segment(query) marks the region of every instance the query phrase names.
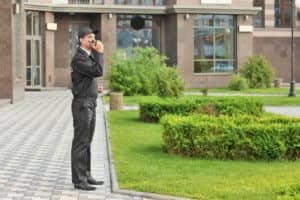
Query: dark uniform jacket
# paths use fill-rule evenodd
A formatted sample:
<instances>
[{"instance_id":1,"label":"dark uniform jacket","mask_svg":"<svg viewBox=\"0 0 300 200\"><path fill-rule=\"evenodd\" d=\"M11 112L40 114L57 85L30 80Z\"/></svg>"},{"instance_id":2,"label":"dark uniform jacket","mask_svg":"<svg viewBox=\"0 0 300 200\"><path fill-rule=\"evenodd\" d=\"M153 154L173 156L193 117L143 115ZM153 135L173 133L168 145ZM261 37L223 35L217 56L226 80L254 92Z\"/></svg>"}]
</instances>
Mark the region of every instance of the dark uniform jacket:
<instances>
[{"instance_id":1,"label":"dark uniform jacket","mask_svg":"<svg viewBox=\"0 0 300 200\"><path fill-rule=\"evenodd\" d=\"M94 77L99 77L103 75L103 54L101 53L92 52L90 56L83 50L84 49L79 48L78 49L72 60L71 65L72 69L71 76L73 86L72 87L72 92L75 100L76 99L96 99L98 95L97 88L97 82Z\"/></svg>"}]
</instances>

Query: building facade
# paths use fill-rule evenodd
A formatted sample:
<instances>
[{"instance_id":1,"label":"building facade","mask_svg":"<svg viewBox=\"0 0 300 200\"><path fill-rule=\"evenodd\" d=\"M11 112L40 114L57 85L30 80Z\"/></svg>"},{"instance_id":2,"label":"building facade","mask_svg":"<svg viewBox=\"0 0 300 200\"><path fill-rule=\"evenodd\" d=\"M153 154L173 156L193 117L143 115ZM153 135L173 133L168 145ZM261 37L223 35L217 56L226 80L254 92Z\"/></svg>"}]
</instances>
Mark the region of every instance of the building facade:
<instances>
[{"instance_id":1,"label":"building facade","mask_svg":"<svg viewBox=\"0 0 300 200\"><path fill-rule=\"evenodd\" d=\"M105 46L105 74L103 78L104 84L109 72L112 55L119 48L124 49L129 56L132 48L138 46L153 46L163 55L167 55L169 64L178 66L180 76L186 81L186 87L194 88L201 87L215 87L226 86L231 76L236 73L250 55L257 54L263 54L270 60L276 72L276 76L283 78L284 82L290 82L291 54L291 0L24 0L9 0L10 3L19 5L20 9L18 17L22 25L16 26L22 36L18 36L25 42L16 48L21 55L24 48L24 76L20 78L25 84L25 88L58 87L70 87L70 61L78 45L77 33L80 26L89 26L100 31L97 38L102 40ZM300 42L300 21L298 13L296 17L296 30L295 34L296 40L296 81L300 82L300 58L299 54Z\"/></svg>"}]
</instances>

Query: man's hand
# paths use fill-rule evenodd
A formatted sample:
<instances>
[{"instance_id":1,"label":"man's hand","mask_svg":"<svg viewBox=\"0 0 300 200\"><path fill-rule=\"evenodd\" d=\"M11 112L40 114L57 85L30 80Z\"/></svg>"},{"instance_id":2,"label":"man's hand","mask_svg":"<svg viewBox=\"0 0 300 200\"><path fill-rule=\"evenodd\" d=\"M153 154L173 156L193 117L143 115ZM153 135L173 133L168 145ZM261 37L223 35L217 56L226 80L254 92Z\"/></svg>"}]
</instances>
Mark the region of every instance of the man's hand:
<instances>
[{"instance_id":1,"label":"man's hand","mask_svg":"<svg viewBox=\"0 0 300 200\"><path fill-rule=\"evenodd\" d=\"M102 42L98 40L97 39L96 44L95 42L92 46L92 49L98 53L103 53L104 51L104 46Z\"/></svg>"},{"instance_id":2,"label":"man's hand","mask_svg":"<svg viewBox=\"0 0 300 200\"><path fill-rule=\"evenodd\" d=\"M101 85L98 85L98 89L97 87L98 93L103 93L104 89L105 88Z\"/></svg>"}]
</instances>

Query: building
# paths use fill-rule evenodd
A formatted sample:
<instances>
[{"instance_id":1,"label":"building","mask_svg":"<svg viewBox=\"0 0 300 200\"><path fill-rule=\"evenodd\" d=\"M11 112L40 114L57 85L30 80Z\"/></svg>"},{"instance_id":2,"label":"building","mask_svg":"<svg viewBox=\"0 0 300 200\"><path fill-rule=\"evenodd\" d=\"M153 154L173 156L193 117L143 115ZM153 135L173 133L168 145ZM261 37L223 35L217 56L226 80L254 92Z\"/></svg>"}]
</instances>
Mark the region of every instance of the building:
<instances>
[{"instance_id":1,"label":"building","mask_svg":"<svg viewBox=\"0 0 300 200\"><path fill-rule=\"evenodd\" d=\"M291 0L24 0L4 0L11 3L13 7L19 8L19 13L12 14L13 18L17 18L22 21L19 25L15 25L15 37L21 39L15 50L24 56L24 67L26 71L20 79L25 81L25 88L56 87L70 87L70 69L69 64L78 44L77 35L79 26L88 25L100 31L97 37L103 41L105 46L105 60L106 66L104 80L107 80L112 54L118 48L124 48L129 54L132 47L152 45L169 58L169 63L179 65L179 72L186 83L186 87L201 87L206 86L210 87L225 86L230 78L242 65L248 57L254 53L263 54L271 61L276 71L277 76L281 77L286 82L290 81L291 35ZM300 42L300 20L298 14L296 36L296 52L299 52ZM296 55L296 81L300 82L300 57ZM141 25L139 30L133 29L137 25ZM18 76L22 74L21 67ZM0 15L5 15L2 11Z\"/></svg>"}]
</instances>

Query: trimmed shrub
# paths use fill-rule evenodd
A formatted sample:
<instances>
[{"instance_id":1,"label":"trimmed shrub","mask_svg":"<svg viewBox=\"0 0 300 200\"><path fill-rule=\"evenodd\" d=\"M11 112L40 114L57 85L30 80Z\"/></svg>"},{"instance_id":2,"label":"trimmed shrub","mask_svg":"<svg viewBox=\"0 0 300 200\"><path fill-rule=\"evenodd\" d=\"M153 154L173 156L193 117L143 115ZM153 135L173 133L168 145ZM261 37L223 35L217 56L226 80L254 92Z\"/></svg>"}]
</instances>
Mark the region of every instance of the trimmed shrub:
<instances>
[{"instance_id":1,"label":"trimmed shrub","mask_svg":"<svg viewBox=\"0 0 300 200\"><path fill-rule=\"evenodd\" d=\"M246 78L248 82L248 86L251 88L258 88L271 87L271 84L274 78L274 71L271 65L267 59L264 56L260 55L255 55L248 58L248 59L241 70L241 75L245 78Z\"/></svg>"},{"instance_id":2,"label":"trimmed shrub","mask_svg":"<svg viewBox=\"0 0 300 200\"><path fill-rule=\"evenodd\" d=\"M182 100L166 99L159 99L161 100L151 101L145 101L140 103L139 105L140 109L140 118L144 121L153 122L157 122L163 115L168 114L176 114L187 115L191 113L192 111L196 110L197 106L195 102L193 101Z\"/></svg>"},{"instance_id":3,"label":"trimmed shrub","mask_svg":"<svg viewBox=\"0 0 300 200\"><path fill-rule=\"evenodd\" d=\"M259 116L263 113L263 105L261 101L257 99L252 98L236 97L231 97L229 98L216 98L212 99L208 98L200 98L196 100L192 101L180 99L181 100L168 99L164 99L153 101L145 101L140 103L140 119L151 122L155 122L159 120L163 115L168 114L188 115L192 113L204 114L213 115L227 115L231 116L243 114L247 114Z\"/></svg>"},{"instance_id":4,"label":"trimmed shrub","mask_svg":"<svg viewBox=\"0 0 300 200\"><path fill-rule=\"evenodd\" d=\"M234 76L230 79L230 81L228 87L229 89L233 90L240 91L244 90L248 88L247 79L244 78L238 75Z\"/></svg>"},{"instance_id":5,"label":"trimmed shrub","mask_svg":"<svg viewBox=\"0 0 300 200\"><path fill-rule=\"evenodd\" d=\"M235 97L231 97L229 98L205 99L197 99L196 102L199 105L197 109L197 113L205 114L218 115L225 115L232 116L236 115L247 114L259 116L263 113L263 104L260 100L255 98ZM209 107L209 111L215 110L211 113L207 112L207 110L208 106Z\"/></svg>"},{"instance_id":6,"label":"trimmed shrub","mask_svg":"<svg viewBox=\"0 0 300 200\"><path fill-rule=\"evenodd\" d=\"M185 116L167 115L162 118L161 122L164 128L163 137L167 151L174 154L204 158L225 159L242 159L253 160L260 159L265 160L288 159L300 159L300 119L294 119L282 117L263 117L259 118L252 116L238 116L234 117L224 116L217 117L213 116L201 115Z\"/></svg>"}]
</instances>

